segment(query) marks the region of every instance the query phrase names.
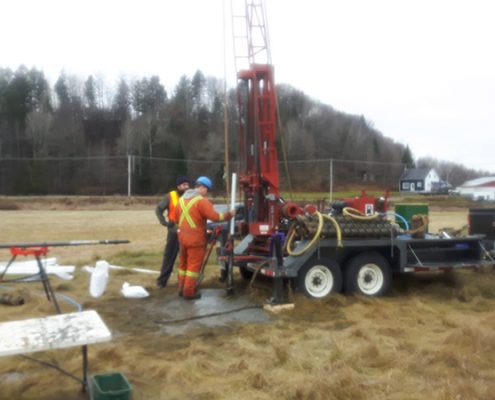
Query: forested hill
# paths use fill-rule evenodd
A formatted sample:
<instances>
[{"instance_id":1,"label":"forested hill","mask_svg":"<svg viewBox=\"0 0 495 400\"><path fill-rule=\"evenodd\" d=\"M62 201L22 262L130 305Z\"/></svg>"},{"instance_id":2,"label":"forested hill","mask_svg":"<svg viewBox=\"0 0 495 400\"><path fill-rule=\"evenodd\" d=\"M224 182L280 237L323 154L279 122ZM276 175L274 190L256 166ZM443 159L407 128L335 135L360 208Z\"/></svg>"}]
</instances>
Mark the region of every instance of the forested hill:
<instances>
[{"instance_id":1,"label":"forested hill","mask_svg":"<svg viewBox=\"0 0 495 400\"><path fill-rule=\"evenodd\" d=\"M200 70L192 77L183 76L169 94L157 75L131 80L122 78L115 86L98 78L60 75L52 87L42 71L21 66L15 71L0 67L0 159L114 156L130 154L142 157L196 160L224 160L224 104L223 81L214 77L205 77ZM337 159L388 163L401 171L402 163L413 164L409 149L384 136L363 117L343 113L312 99L300 91L287 85L278 85L281 123L289 160ZM458 165L426 159L426 164L440 168L439 173L447 171L453 184L458 183L477 174ZM236 160L237 146L236 96L233 89L227 95L231 156ZM209 166L204 171L218 176L222 171L217 165L213 172Z\"/></svg>"}]
</instances>

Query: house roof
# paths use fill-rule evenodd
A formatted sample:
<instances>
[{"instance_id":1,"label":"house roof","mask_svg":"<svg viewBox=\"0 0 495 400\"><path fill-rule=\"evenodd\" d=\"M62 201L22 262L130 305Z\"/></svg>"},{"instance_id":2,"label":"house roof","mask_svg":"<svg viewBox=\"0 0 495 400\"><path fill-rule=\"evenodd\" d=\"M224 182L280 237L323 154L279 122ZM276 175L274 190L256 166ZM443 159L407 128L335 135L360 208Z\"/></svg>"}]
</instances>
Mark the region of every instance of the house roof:
<instances>
[{"instance_id":1,"label":"house roof","mask_svg":"<svg viewBox=\"0 0 495 400\"><path fill-rule=\"evenodd\" d=\"M400 178L400 180L413 179L417 180L418 179L425 179L431 170L431 168L416 168L414 169L407 169L405 170Z\"/></svg>"},{"instance_id":2,"label":"house roof","mask_svg":"<svg viewBox=\"0 0 495 400\"><path fill-rule=\"evenodd\" d=\"M495 177L491 176L493 177L484 177L471 180L465 182L459 187L466 188L470 187L474 187L493 186L490 184L495 184Z\"/></svg>"}]
</instances>

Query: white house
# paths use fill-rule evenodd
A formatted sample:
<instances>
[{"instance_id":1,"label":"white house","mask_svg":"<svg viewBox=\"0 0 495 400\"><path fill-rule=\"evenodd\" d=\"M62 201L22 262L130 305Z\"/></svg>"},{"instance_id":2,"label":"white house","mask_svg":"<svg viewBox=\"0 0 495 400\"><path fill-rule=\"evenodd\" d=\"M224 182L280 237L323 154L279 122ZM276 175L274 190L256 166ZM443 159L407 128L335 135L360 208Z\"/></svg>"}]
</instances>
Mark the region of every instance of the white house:
<instances>
[{"instance_id":1,"label":"white house","mask_svg":"<svg viewBox=\"0 0 495 400\"><path fill-rule=\"evenodd\" d=\"M399 189L401 193L405 193L409 192L416 193L429 193L436 192L435 188L438 186L441 181L439 176L434 169L424 168L417 168L413 169L406 169L400 178Z\"/></svg>"},{"instance_id":2,"label":"white house","mask_svg":"<svg viewBox=\"0 0 495 400\"><path fill-rule=\"evenodd\" d=\"M495 177L483 177L468 181L459 186L456 191L463 196L469 197L475 200L495 200Z\"/></svg>"}]
</instances>

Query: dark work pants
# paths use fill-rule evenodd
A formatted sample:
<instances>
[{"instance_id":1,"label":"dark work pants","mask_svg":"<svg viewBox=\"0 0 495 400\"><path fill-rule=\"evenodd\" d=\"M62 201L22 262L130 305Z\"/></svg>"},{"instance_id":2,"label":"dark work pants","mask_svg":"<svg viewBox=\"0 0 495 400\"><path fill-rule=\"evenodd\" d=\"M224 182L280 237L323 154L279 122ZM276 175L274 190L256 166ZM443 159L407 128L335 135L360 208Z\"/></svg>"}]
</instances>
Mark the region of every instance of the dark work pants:
<instances>
[{"instance_id":1,"label":"dark work pants","mask_svg":"<svg viewBox=\"0 0 495 400\"><path fill-rule=\"evenodd\" d=\"M169 278L173 270L174 265L179 249L178 235L176 230L168 231L167 239L164 251L160 276L158 277L157 282L163 286L166 286Z\"/></svg>"}]
</instances>

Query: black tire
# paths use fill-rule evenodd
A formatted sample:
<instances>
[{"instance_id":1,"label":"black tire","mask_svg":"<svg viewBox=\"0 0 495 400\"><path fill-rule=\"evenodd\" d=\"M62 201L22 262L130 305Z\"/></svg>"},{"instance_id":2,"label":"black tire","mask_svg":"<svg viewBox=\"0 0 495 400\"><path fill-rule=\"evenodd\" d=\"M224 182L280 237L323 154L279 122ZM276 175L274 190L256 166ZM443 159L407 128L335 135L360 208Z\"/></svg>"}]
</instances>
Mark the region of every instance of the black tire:
<instances>
[{"instance_id":1,"label":"black tire","mask_svg":"<svg viewBox=\"0 0 495 400\"><path fill-rule=\"evenodd\" d=\"M345 282L346 292L355 293L367 296L381 296L387 293L391 287L392 276L389 262L380 254L375 252L364 252L353 257L348 263L344 272L345 278Z\"/></svg>"},{"instance_id":2,"label":"black tire","mask_svg":"<svg viewBox=\"0 0 495 400\"><path fill-rule=\"evenodd\" d=\"M319 299L327 298L330 294L341 292L343 279L340 267L335 261L325 258L319 259L309 259L306 263L300 270L298 274L297 282L299 290L303 292L307 297Z\"/></svg>"}]
</instances>

